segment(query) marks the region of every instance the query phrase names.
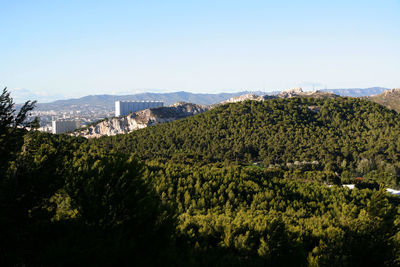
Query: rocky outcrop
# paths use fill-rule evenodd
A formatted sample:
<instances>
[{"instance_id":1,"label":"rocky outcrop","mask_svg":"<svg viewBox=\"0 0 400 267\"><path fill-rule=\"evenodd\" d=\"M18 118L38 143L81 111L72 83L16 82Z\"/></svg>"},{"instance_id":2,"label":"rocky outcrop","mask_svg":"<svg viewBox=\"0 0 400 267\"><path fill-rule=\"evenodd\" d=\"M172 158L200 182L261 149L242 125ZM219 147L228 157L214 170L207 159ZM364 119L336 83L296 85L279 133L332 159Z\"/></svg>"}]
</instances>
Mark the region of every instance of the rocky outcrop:
<instances>
[{"instance_id":1,"label":"rocky outcrop","mask_svg":"<svg viewBox=\"0 0 400 267\"><path fill-rule=\"evenodd\" d=\"M395 89L391 89L387 90L381 94L376 95L374 96L366 97L365 99L375 102L384 106L388 108L396 111L400 114L400 88L393 88Z\"/></svg>"},{"instance_id":2,"label":"rocky outcrop","mask_svg":"<svg viewBox=\"0 0 400 267\"><path fill-rule=\"evenodd\" d=\"M223 104L240 102L249 100L262 101L263 101L276 98L282 98L301 97L324 98L338 97L339 96L335 94L330 92L316 91L308 91L304 92L301 88L293 88L295 89L291 89L283 91L278 94L274 95L264 95L260 96L253 94L247 94L231 98L227 100L220 103L219 104Z\"/></svg>"},{"instance_id":3,"label":"rocky outcrop","mask_svg":"<svg viewBox=\"0 0 400 267\"><path fill-rule=\"evenodd\" d=\"M220 104L233 103L247 101L247 100L264 101L270 99L276 98L276 96L266 95L259 96L255 94L247 94L235 97L234 97L220 103Z\"/></svg>"},{"instance_id":4,"label":"rocky outcrop","mask_svg":"<svg viewBox=\"0 0 400 267\"><path fill-rule=\"evenodd\" d=\"M395 89L390 89L385 91L384 93L383 91L383 96L388 96L394 94L398 94L396 95L400 94L400 88L393 88Z\"/></svg>"},{"instance_id":5,"label":"rocky outcrop","mask_svg":"<svg viewBox=\"0 0 400 267\"><path fill-rule=\"evenodd\" d=\"M317 91L309 91L305 92L301 89L303 88L293 88L295 89L291 89L283 91L275 97L282 98L301 97L323 98L339 97L335 94L330 92L326 92L315 90Z\"/></svg>"},{"instance_id":6,"label":"rocky outcrop","mask_svg":"<svg viewBox=\"0 0 400 267\"><path fill-rule=\"evenodd\" d=\"M234 97L221 102L220 104L232 103L241 102L248 100L258 100L259 96L254 94L245 94L243 95Z\"/></svg>"},{"instance_id":7,"label":"rocky outcrop","mask_svg":"<svg viewBox=\"0 0 400 267\"><path fill-rule=\"evenodd\" d=\"M93 125L87 127L70 134L74 136L82 136L88 138L96 138L102 136L109 136L127 133L153 125L169 122L198 114L208 110L207 106L180 102L168 107L161 107L142 110L126 116L112 118L106 119Z\"/></svg>"}]
</instances>

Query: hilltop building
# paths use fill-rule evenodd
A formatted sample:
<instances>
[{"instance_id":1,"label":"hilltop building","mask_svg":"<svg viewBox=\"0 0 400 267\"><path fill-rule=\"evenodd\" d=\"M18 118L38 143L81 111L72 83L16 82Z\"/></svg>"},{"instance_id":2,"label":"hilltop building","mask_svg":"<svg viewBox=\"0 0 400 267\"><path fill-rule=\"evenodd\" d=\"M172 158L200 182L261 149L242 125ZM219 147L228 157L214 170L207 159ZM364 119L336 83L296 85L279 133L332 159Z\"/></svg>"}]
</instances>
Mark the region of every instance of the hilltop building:
<instances>
[{"instance_id":1,"label":"hilltop building","mask_svg":"<svg viewBox=\"0 0 400 267\"><path fill-rule=\"evenodd\" d=\"M79 121L71 120L53 120L52 123L52 132L55 134L65 133L66 132L75 130L78 128L80 128L80 123Z\"/></svg>"},{"instance_id":2,"label":"hilltop building","mask_svg":"<svg viewBox=\"0 0 400 267\"><path fill-rule=\"evenodd\" d=\"M116 101L115 104L115 116L117 117L121 116L125 116L132 112L134 112L148 108L163 107L163 102L161 101Z\"/></svg>"}]
</instances>

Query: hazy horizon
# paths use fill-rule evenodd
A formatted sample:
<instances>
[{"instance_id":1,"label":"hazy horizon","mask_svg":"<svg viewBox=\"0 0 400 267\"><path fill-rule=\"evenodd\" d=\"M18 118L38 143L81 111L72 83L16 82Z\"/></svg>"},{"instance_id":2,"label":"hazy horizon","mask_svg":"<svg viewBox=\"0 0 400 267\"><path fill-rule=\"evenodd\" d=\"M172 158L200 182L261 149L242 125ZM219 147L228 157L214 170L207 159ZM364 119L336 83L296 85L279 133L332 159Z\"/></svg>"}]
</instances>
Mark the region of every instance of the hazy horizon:
<instances>
[{"instance_id":1,"label":"hazy horizon","mask_svg":"<svg viewBox=\"0 0 400 267\"><path fill-rule=\"evenodd\" d=\"M233 91L211 92L193 92L181 90L182 91L165 91L159 90L147 91L145 90L131 93L129 92L103 93L105 94L89 94L78 96L67 97L65 96L58 95L43 96L39 94L35 96L35 93L25 89L20 90L14 90L12 97L16 104L22 104L29 100L33 101L34 100L38 101L39 104L44 104L60 100L64 100L79 99L84 97L93 96L100 96L104 95L117 96L136 95L145 94L170 94L179 93L202 94L207 94L205 95L214 94L224 94L247 93L267 93L265 94L281 92L294 89L296 88L285 88L287 89L266 91L260 90L245 90ZM320 89L316 88L312 89L314 90L301 88L305 91L316 91L320 90L324 91L335 90L366 90L376 88L392 89L379 86L373 86L375 87L361 88L326 88ZM18 92L23 92L19 95Z\"/></svg>"}]
</instances>

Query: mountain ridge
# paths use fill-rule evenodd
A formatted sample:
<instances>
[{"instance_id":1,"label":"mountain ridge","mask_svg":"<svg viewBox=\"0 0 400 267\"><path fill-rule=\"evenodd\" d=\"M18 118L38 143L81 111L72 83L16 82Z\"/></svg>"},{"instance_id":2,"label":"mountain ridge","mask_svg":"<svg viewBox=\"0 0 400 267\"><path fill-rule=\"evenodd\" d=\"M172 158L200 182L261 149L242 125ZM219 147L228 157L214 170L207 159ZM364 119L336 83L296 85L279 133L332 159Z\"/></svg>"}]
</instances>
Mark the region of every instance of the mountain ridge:
<instances>
[{"instance_id":1,"label":"mountain ridge","mask_svg":"<svg viewBox=\"0 0 400 267\"><path fill-rule=\"evenodd\" d=\"M182 91L165 93L144 93L128 95L114 95L108 94L94 95L90 95L79 98L75 98L55 101L47 103L37 103L37 110L43 110L65 108L77 108L77 106L88 105L94 105L101 106L108 109L114 109L114 102L118 100L127 100L146 101L155 100L164 101L166 106L179 102L185 102L194 103L202 105L209 105L221 102L233 97L251 93L259 95L276 95L284 91L273 91L269 92L259 91L244 91L229 93L219 93L215 94L199 93L194 93ZM358 97L374 95L381 93L389 88L377 87L372 87L370 88L331 89L323 89L317 91L324 92L330 92L342 96L347 96Z\"/></svg>"},{"instance_id":2,"label":"mountain ridge","mask_svg":"<svg viewBox=\"0 0 400 267\"><path fill-rule=\"evenodd\" d=\"M389 88L379 87L372 87L368 88L353 88L333 89L322 89L318 91L328 92L332 92L333 93L341 96L358 97L370 96L382 93L387 90L389 90Z\"/></svg>"},{"instance_id":3,"label":"mountain ridge","mask_svg":"<svg viewBox=\"0 0 400 267\"><path fill-rule=\"evenodd\" d=\"M48 109L54 107L65 107L73 105L101 105L107 108L114 108L114 102L118 100L147 101L155 100L164 101L165 106L171 105L177 102L189 102L204 105L208 105L223 101L231 97L242 95L250 92L244 91L232 93L205 94L199 93L193 93L182 91L177 92L163 93L144 93L129 95L112 95L108 94L96 95L90 95L79 98L68 99L64 100L59 100L48 103L38 103L38 109ZM257 91L258 95L263 92Z\"/></svg>"},{"instance_id":4,"label":"mountain ridge","mask_svg":"<svg viewBox=\"0 0 400 267\"><path fill-rule=\"evenodd\" d=\"M372 96L370 96L365 98L369 100L375 102L384 106L388 108L396 111L400 114L400 88L393 88L395 89L391 89L387 90L380 94Z\"/></svg>"}]
</instances>

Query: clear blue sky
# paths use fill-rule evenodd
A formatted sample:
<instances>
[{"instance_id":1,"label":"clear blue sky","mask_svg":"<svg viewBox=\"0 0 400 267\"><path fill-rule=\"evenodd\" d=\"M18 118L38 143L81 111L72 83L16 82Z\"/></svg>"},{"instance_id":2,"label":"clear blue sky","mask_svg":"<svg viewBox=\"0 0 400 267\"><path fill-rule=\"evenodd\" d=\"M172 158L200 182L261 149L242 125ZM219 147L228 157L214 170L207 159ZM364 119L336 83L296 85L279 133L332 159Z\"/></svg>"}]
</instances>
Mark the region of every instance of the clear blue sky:
<instances>
[{"instance_id":1,"label":"clear blue sky","mask_svg":"<svg viewBox=\"0 0 400 267\"><path fill-rule=\"evenodd\" d=\"M134 1L81 1L0 0L0 87L7 86L19 101L34 93L41 99L46 98L77 97L90 94L117 93L132 93L144 91L165 92L171 91L214 92L248 90L278 90L299 86L310 88L314 82L317 88L344 88L381 86L391 88L400 86L400 0L348 1L260 1L248 0L156 1L152 0Z\"/></svg>"}]
</instances>

